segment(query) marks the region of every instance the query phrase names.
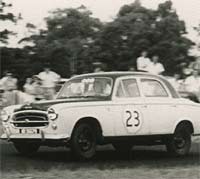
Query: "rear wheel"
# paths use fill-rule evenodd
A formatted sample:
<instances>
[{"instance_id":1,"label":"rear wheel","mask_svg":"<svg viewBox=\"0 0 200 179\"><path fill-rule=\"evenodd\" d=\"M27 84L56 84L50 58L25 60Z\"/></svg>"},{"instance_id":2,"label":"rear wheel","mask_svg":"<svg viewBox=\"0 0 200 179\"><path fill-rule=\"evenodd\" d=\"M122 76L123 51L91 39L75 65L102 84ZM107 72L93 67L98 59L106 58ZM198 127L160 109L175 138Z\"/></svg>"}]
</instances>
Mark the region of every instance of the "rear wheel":
<instances>
[{"instance_id":1,"label":"rear wheel","mask_svg":"<svg viewBox=\"0 0 200 179\"><path fill-rule=\"evenodd\" d=\"M180 125L176 128L175 132L171 138L167 141L166 146L168 152L176 156L184 156L188 154L190 150L191 146L191 131L189 126L185 125Z\"/></svg>"},{"instance_id":2,"label":"rear wheel","mask_svg":"<svg viewBox=\"0 0 200 179\"><path fill-rule=\"evenodd\" d=\"M96 151L96 134L90 124L82 123L75 127L75 128L72 135L71 142L71 147L72 151L76 158L81 159L90 159L95 155Z\"/></svg>"},{"instance_id":3,"label":"rear wheel","mask_svg":"<svg viewBox=\"0 0 200 179\"><path fill-rule=\"evenodd\" d=\"M35 143L19 142L14 142L15 149L21 154L24 155L29 156L37 152L40 146L39 144Z\"/></svg>"}]
</instances>

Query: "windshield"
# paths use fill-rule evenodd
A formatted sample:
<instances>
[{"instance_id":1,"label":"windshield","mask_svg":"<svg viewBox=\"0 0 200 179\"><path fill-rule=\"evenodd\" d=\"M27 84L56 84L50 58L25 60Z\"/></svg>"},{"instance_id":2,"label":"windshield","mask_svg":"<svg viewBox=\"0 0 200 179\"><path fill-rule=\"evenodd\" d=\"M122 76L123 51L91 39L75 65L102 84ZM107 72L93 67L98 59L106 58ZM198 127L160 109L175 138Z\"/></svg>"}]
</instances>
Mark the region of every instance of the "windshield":
<instances>
[{"instance_id":1,"label":"windshield","mask_svg":"<svg viewBox=\"0 0 200 179\"><path fill-rule=\"evenodd\" d=\"M85 97L109 96L111 94L112 84L112 80L111 78L99 77L87 77L83 78L73 79L65 83L64 87L62 88L57 97L58 99L65 98Z\"/></svg>"}]
</instances>

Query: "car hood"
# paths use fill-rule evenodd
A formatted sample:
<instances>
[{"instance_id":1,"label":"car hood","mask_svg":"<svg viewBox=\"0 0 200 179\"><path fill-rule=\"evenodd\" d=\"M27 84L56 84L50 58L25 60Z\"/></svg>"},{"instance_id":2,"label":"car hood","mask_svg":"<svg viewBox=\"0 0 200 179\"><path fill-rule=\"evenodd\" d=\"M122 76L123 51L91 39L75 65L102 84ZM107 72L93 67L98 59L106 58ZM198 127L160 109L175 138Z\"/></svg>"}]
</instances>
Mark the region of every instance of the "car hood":
<instances>
[{"instance_id":1,"label":"car hood","mask_svg":"<svg viewBox=\"0 0 200 179\"><path fill-rule=\"evenodd\" d=\"M88 102L103 101L107 101L109 100L108 97L91 97L87 98L83 97L84 98L77 98L63 99L47 100L35 102L30 103L26 104L20 106L19 108L15 109L15 112L23 110L41 110L45 111L51 106L57 104L62 104L60 103L66 104L64 103L69 103L74 104L72 103Z\"/></svg>"}]
</instances>

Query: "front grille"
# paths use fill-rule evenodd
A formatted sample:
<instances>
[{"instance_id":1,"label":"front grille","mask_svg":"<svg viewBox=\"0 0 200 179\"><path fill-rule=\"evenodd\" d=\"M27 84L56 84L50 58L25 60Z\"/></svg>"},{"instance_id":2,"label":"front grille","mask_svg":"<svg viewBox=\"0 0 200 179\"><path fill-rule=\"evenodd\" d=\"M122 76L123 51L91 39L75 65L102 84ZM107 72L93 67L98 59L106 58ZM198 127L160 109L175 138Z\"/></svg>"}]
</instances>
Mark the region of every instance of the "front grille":
<instances>
[{"instance_id":1,"label":"front grille","mask_svg":"<svg viewBox=\"0 0 200 179\"><path fill-rule=\"evenodd\" d=\"M13 118L13 122L12 122L15 127L40 127L47 126L49 122L48 121L47 114L45 113L38 112L34 112L22 111L24 112L19 112L14 115Z\"/></svg>"}]
</instances>

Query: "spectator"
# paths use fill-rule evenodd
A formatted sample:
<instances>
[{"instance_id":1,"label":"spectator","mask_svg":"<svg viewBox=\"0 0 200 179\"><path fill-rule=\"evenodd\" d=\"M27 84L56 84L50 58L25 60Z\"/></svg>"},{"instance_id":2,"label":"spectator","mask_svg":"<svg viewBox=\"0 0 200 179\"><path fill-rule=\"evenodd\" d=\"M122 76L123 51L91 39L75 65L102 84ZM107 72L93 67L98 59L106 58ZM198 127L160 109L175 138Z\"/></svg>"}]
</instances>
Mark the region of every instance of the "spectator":
<instances>
[{"instance_id":1,"label":"spectator","mask_svg":"<svg viewBox=\"0 0 200 179\"><path fill-rule=\"evenodd\" d=\"M192 69L197 70L200 75L200 57L198 57L195 61L191 63L189 67Z\"/></svg>"},{"instance_id":2,"label":"spectator","mask_svg":"<svg viewBox=\"0 0 200 179\"><path fill-rule=\"evenodd\" d=\"M3 108L6 102L6 100L3 95L4 93L4 89L2 83L1 85L1 80L0 83L0 110Z\"/></svg>"},{"instance_id":3,"label":"spectator","mask_svg":"<svg viewBox=\"0 0 200 179\"><path fill-rule=\"evenodd\" d=\"M94 69L95 74L96 73L100 72L104 72L103 67L104 67L103 63L99 62L95 62L93 63Z\"/></svg>"},{"instance_id":4,"label":"spectator","mask_svg":"<svg viewBox=\"0 0 200 179\"><path fill-rule=\"evenodd\" d=\"M102 72L103 72L102 68L100 67L96 67L94 70L95 73Z\"/></svg>"},{"instance_id":5,"label":"spectator","mask_svg":"<svg viewBox=\"0 0 200 179\"><path fill-rule=\"evenodd\" d=\"M132 66L130 66L128 69L128 71L132 71L130 72L135 71L135 68Z\"/></svg>"},{"instance_id":6,"label":"spectator","mask_svg":"<svg viewBox=\"0 0 200 179\"><path fill-rule=\"evenodd\" d=\"M200 78L197 70L193 70L192 75L186 78L185 83L185 87L187 91L192 92L199 96L200 88Z\"/></svg>"},{"instance_id":7,"label":"spectator","mask_svg":"<svg viewBox=\"0 0 200 179\"><path fill-rule=\"evenodd\" d=\"M17 79L12 76L14 75L10 72L6 72L5 77L4 76L1 80L1 83L5 91L11 91L17 89Z\"/></svg>"},{"instance_id":8,"label":"spectator","mask_svg":"<svg viewBox=\"0 0 200 179\"><path fill-rule=\"evenodd\" d=\"M61 76L56 73L52 71L51 71L49 67L45 67L43 72L39 73L38 77L41 79L42 83L43 90L45 98L46 99L48 100L53 99L53 98L55 94L55 89L56 83L59 81L60 77Z\"/></svg>"},{"instance_id":9,"label":"spectator","mask_svg":"<svg viewBox=\"0 0 200 179\"><path fill-rule=\"evenodd\" d=\"M149 64L148 68L148 72L153 74L158 75L162 74L165 70L163 64L159 62L159 57L156 55L155 54L152 58L152 62Z\"/></svg>"},{"instance_id":10,"label":"spectator","mask_svg":"<svg viewBox=\"0 0 200 179\"><path fill-rule=\"evenodd\" d=\"M137 70L144 71L148 71L148 68L151 62L149 58L147 56L147 52L145 51L144 50L141 54L141 56L137 58Z\"/></svg>"},{"instance_id":11,"label":"spectator","mask_svg":"<svg viewBox=\"0 0 200 179\"><path fill-rule=\"evenodd\" d=\"M44 98L43 95L43 91L41 79L36 75L33 76L33 81L32 85L33 89L33 95L35 96L35 100L40 100Z\"/></svg>"},{"instance_id":12,"label":"spectator","mask_svg":"<svg viewBox=\"0 0 200 179\"><path fill-rule=\"evenodd\" d=\"M23 87L25 93L30 94L28 95L33 95L34 93L34 88L32 84L32 82L33 82L31 78L27 78L26 81L26 82Z\"/></svg>"},{"instance_id":13,"label":"spectator","mask_svg":"<svg viewBox=\"0 0 200 179\"><path fill-rule=\"evenodd\" d=\"M5 78L4 76L1 80L1 85L3 86L4 94L3 92L3 97L6 101L5 102L5 106L13 105L17 103L17 96L15 91L17 88L17 79L12 76L14 75L10 72L6 72Z\"/></svg>"},{"instance_id":14,"label":"spectator","mask_svg":"<svg viewBox=\"0 0 200 179\"><path fill-rule=\"evenodd\" d=\"M173 87L178 91L184 91L183 85L183 81L179 78L181 77L179 73L175 73L173 78L169 80Z\"/></svg>"},{"instance_id":15,"label":"spectator","mask_svg":"<svg viewBox=\"0 0 200 179\"><path fill-rule=\"evenodd\" d=\"M180 64L180 66L182 73L182 77L186 79L188 77L191 75L193 70L191 69L193 68L191 68L184 62Z\"/></svg>"}]
</instances>

